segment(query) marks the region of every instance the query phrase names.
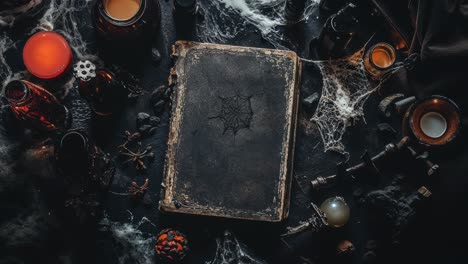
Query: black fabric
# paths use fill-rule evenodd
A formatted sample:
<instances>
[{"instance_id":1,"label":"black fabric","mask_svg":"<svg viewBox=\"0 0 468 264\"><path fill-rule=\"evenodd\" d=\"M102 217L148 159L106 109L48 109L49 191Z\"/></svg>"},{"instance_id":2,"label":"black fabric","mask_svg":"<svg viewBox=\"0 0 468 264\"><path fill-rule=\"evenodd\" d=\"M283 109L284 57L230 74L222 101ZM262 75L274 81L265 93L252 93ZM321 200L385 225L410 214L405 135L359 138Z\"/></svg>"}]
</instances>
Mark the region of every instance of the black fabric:
<instances>
[{"instance_id":1,"label":"black fabric","mask_svg":"<svg viewBox=\"0 0 468 264\"><path fill-rule=\"evenodd\" d=\"M468 0L422 0L418 1L411 1L410 8L416 19L416 23L415 27L416 33L410 52L415 52L420 54L420 64L412 71L408 72L408 82L413 92L419 97L429 96L435 94L443 94L454 97L468 94Z\"/></svg>"}]
</instances>

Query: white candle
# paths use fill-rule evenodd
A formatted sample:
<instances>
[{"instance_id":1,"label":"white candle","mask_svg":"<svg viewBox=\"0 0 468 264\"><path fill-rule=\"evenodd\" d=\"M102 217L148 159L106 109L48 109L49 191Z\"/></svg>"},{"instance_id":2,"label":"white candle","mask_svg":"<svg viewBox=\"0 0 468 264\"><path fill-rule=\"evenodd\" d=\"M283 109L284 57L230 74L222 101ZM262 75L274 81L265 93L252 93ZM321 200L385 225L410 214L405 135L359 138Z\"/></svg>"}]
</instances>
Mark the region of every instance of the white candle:
<instances>
[{"instance_id":1,"label":"white candle","mask_svg":"<svg viewBox=\"0 0 468 264\"><path fill-rule=\"evenodd\" d=\"M447 128L447 122L445 118L440 114L436 112L429 112L425 114L421 118L420 122L420 126L423 133L432 138L438 138L440 137L446 132Z\"/></svg>"}]
</instances>

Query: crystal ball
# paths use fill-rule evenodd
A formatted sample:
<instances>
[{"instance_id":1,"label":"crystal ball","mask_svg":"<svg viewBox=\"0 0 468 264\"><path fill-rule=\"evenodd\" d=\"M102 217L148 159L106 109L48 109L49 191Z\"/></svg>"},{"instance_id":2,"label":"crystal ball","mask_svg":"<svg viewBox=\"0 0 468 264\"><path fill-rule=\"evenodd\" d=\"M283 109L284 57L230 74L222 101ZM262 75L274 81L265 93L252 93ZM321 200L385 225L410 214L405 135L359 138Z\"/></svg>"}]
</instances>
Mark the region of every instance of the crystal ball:
<instances>
[{"instance_id":1,"label":"crystal ball","mask_svg":"<svg viewBox=\"0 0 468 264\"><path fill-rule=\"evenodd\" d=\"M328 225L332 227L341 227L345 225L348 221L350 217L350 209L343 197L333 197L328 199L323 202L320 208L322 210L326 217Z\"/></svg>"}]
</instances>

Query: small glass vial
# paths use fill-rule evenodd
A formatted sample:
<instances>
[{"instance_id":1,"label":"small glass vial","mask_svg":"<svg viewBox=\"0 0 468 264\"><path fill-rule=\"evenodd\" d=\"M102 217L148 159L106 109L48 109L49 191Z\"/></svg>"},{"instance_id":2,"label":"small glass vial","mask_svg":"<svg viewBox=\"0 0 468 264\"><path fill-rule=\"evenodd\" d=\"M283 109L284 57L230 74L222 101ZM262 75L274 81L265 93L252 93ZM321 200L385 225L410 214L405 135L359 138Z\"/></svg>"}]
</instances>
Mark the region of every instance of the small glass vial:
<instances>
[{"instance_id":1,"label":"small glass vial","mask_svg":"<svg viewBox=\"0 0 468 264\"><path fill-rule=\"evenodd\" d=\"M158 0L98 0L96 4L95 13L95 20L98 37L99 37L107 41L112 41L113 46L114 45L137 43L145 39L151 38L159 25L161 13L160 5ZM126 43L114 42L118 41Z\"/></svg>"},{"instance_id":2,"label":"small glass vial","mask_svg":"<svg viewBox=\"0 0 468 264\"><path fill-rule=\"evenodd\" d=\"M389 72L394 65L396 60L396 54L395 49L391 45L387 43L381 42L371 47L366 53L364 57L364 66L367 72L368 72L372 79L377 80L381 80L385 75L385 74Z\"/></svg>"},{"instance_id":3,"label":"small glass vial","mask_svg":"<svg viewBox=\"0 0 468 264\"><path fill-rule=\"evenodd\" d=\"M19 120L24 121L26 125L48 131L63 129L69 126L71 118L70 114L67 108L58 101L55 96L43 88L39 86L24 80L15 80L6 85L4 92L14 114Z\"/></svg>"}]
</instances>

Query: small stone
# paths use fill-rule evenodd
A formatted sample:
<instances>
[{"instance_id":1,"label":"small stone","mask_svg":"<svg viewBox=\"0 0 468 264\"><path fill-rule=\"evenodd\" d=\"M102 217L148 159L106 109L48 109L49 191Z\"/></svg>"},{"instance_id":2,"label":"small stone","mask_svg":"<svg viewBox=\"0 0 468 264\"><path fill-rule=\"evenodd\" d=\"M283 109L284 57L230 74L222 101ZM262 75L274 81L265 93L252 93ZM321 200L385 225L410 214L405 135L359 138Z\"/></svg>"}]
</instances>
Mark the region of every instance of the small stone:
<instances>
[{"instance_id":1,"label":"small stone","mask_svg":"<svg viewBox=\"0 0 468 264\"><path fill-rule=\"evenodd\" d=\"M394 128L387 123L382 123L377 125L379 133L380 133L385 136L389 136L394 137L397 133Z\"/></svg>"},{"instance_id":2,"label":"small stone","mask_svg":"<svg viewBox=\"0 0 468 264\"><path fill-rule=\"evenodd\" d=\"M173 89L172 91L172 88L168 87L170 88L167 88L164 94L164 98L167 100L171 98L170 97L172 93Z\"/></svg>"},{"instance_id":3,"label":"small stone","mask_svg":"<svg viewBox=\"0 0 468 264\"><path fill-rule=\"evenodd\" d=\"M377 256L375 252L373 251L369 251L365 253L362 258L362 263L368 264L375 263L376 263Z\"/></svg>"},{"instance_id":4,"label":"small stone","mask_svg":"<svg viewBox=\"0 0 468 264\"><path fill-rule=\"evenodd\" d=\"M166 85L161 85L152 92L151 99L151 104L154 104L160 100L161 100L165 93L168 88Z\"/></svg>"},{"instance_id":5,"label":"small stone","mask_svg":"<svg viewBox=\"0 0 468 264\"><path fill-rule=\"evenodd\" d=\"M154 135L157 129L157 127L151 127L153 128L149 129L148 134L149 135Z\"/></svg>"},{"instance_id":6,"label":"small stone","mask_svg":"<svg viewBox=\"0 0 468 264\"><path fill-rule=\"evenodd\" d=\"M144 112L141 112L137 114L137 118L136 121L137 127L139 127L145 124L147 124L150 118L150 116L149 114Z\"/></svg>"},{"instance_id":7,"label":"small stone","mask_svg":"<svg viewBox=\"0 0 468 264\"><path fill-rule=\"evenodd\" d=\"M152 126L156 126L160 124L160 120L161 121L159 117L153 116L151 116L149 120L149 124Z\"/></svg>"},{"instance_id":8,"label":"small stone","mask_svg":"<svg viewBox=\"0 0 468 264\"><path fill-rule=\"evenodd\" d=\"M150 196L149 192L145 192L143 199L143 201L142 201L145 206L151 206L151 205L153 202L151 195Z\"/></svg>"},{"instance_id":9,"label":"small stone","mask_svg":"<svg viewBox=\"0 0 468 264\"><path fill-rule=\"evenodd\" d=\"M144 125L138 128L138 129L140 132L141 133L144 135L148 135L150 130L152 127L149 125Z\"/></svg>"},{"instance_id":10,"label":"small stone","mask_svg":"<svg viewBox=\"0 0 468 264\"><path fill-rule=\"evenodd\" d=\"M308 109L313 109L313 106L317 104L318 102L319 97L318 93L313 93L313 94L304 99L302 102L307 108Z\"/></svg>"},{"instance_id":11,"label":"small stone","mask_svg":"<svg viewBox=\"0 0 468 264\"><path fill-rule=\"evenodd\" d=\"M165 106L165 102L162 100L159 101L153 105L153 111L155 115L160 115L164 110Z\"/></svg>"},{"instance_id":12,"label":"small stone","mask_svg":"<svg viewBox=\"0 0 468 264\"><path fill-rule=\"evenodd\" d=\"M162 57L160 51L156 48L152 48L151 53L151 58L153 63L157 64L161 61Z\"/></svg>"}]
</instances>

